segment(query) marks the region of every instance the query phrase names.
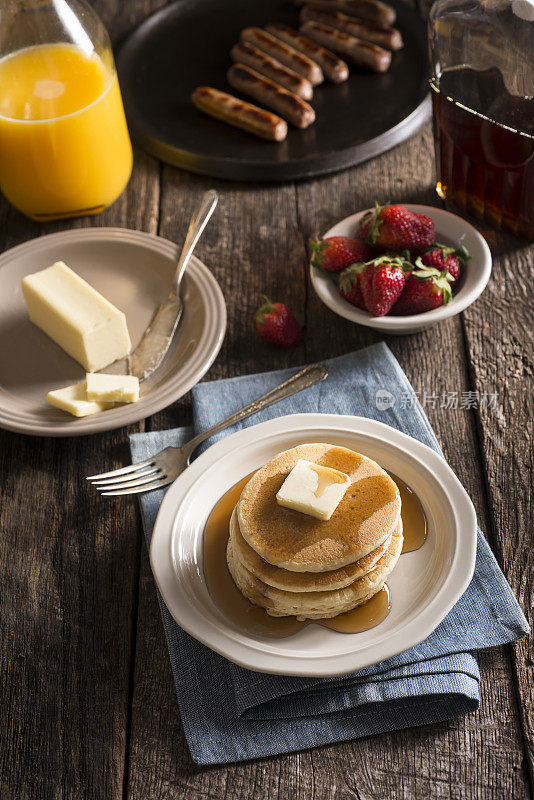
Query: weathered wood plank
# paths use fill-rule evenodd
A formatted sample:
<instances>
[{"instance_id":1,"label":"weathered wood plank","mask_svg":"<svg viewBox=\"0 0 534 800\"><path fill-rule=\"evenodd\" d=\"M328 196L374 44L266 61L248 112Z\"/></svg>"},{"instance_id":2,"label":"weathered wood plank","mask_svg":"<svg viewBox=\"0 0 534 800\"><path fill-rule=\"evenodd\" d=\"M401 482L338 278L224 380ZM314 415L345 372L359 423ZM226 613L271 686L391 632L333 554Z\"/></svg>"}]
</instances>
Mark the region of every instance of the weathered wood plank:
<instances>
[{"instance_id":1,"label":"weathered wood plank","mask_svg":"<svg viewBox=\"0 0 534 800\"><path fill-rule=\"evenodd\" d=\"M65 440L39 439L0 432L0 530L0 581L1 585L0 654L2 735L0 739L0 796L6 800L122 797L129 703L129 686L141 541L138 515L134 504L106 502L87 490L84 475L123 463L129 454L125 444L127 431L121 430L106 434ZM111 208L99 216L42 226L31 222L2 201L0 205L0 245L2 249L43 234L72 227L97 226L120 226L156 231L159 199L159 166L141 153L136 153L134 173L127 190ZM97 3L111 33L122 15L118 4ZM146 2L129 3L128 14L132 22L135 10L146 15Z\"/></svg>"},{"instance_id":2,"label":"weathered wood plank","mask_svg":"<svg viewBox=\"0 0 534 800\"><path fill-rule=\"evenodd\" d=\"M7 798L121 797L126 750L130 763L124 795L133 798L268 797L353 798L478 798L527 797L517 705L507 654L498 652L481 655L483 706L479 713L463 720L226 768L199 770L191 762L182 733L161 623L146 553L140 547L139 522L133 501L111 506L86 493L84 473L127 459L126 430L67 442L0 435L1 510L0 579L2 586L0 624L0 673L4 679L0 713L9 721L0 740L0 796ZM429 131L357 170L291 187L246 187L215 183L221 194L221 204L197 251L214 271L229 302L229 336L207 379L290 365L347 351L379 338L331 315L305 286L305 240L345 214L379 199L430 201L431 142ZM489 477L488 494L493 514L488 518L473 412L427 410L448 459L470 491L486 530L489 522L510 581L525 603L529 604L527 518L529 484L524 482L528 453L515 443L521 441L522 381L533 373L520 344L529 328L527 285L515 271L527 265L524 254L513 253L502 263L505 276L465 316L465 332L459 319L416 337L388 341L416 389L436 392L495 386L503 393L503 418L482 415L480 431ZM136 168L128 192L103 216L40 228L3 204L0 209L1 244L4 248L44 232L83 225L122 225L156 232L159 201L158 164L136 153ZM307 340L294 351L282 352L252 337L251 318L260 293L266 289L288 302L307 325ZM177 240L183 235L195 199L210 182L164 167L161 234ZM95 4L116 40L164 0L136 0L127 4L99 0ZM524 731L532 759L532 662L527 645L516 647L517 690L522 700ZM190 414L187 397L150 421L155 428L185 423ZM131 743L128 725L129 666L136 644ZM142 564L136 632L136 584L140 552ZM465 340L473 359L472 374L465 358ZM510 486L517 487L518 503L511 507ZM32 486L30 507L25 486Z\"/></svg>"},{"instance_id":3,"label":"weathered wood plank","mask_svg":"<svg viewBox=\"0 0 534 800\"><path fill-rule=\"evenodd\" d=\"M2 585L0 624L0 672L4 683L0 702L2 719L11 721L0 739L0 793L1 797L69 798L77 796L117 798L121 796L126 740L130 664L140 542L138 515L134 504L106 502L87 489L84 476L123 463L128 457L125 430L101 435L62 440L30 438L4 432L0 434L0 474L2 502L0 512L0 581ZM127 226L154 227L157 171L141 156L127 196L98 219L101 224ZM23 224L20 233L29 233Z\"/></svg>"},{"instance_id":4,"label":"weathered wood plank","mask_svg":"<svg viewBox=\"0 0 534 800\"><path fill-rule=\"evenodd\" d=\"M285 800L294 797L316 800L382 800L386 797L414 800L427 796L441 800L502 799L506 786L514 799L528 797L522 781L516 778L517 765L510 765L507 753L500 755L498 750L485 751L485 728L477 735L454 722L343 744L243 764L201 769L192 763L183 736L161 620L148 558L144 552L142 559L136 681L133 710L132 748L127 798L198 800L202 797L278 798ZM499 687L509 683L509 668L491 652L480 657L481 671L489 671ZM498 722L506 735L516 724L507 692L497 690L493 698L499 705ZM148 679L139 682L139 663L141 659ZM479 719L481 728L487 720Z\"/></svg>"},{"instance_id":5,"label":"weathered wood plank","mask_svg":"<svg viewBox=\"0 0 534 800\"><path fill-rule=\"evenodd\" d=\"M183 737L154 593L143 556L133 703L128 798L187 798L235 796L249 797L380 798L388 796L407 798L501 798L505 789L513 797L526 797L528 791L522 766L522 745L508 655L499 652L481 655L483 704L479 713L457 721L245 764L201 770L192 765ZM374 333L337 318L317 300L306 280L306 240L357 209L371 205L374 199L433 202L431 137L429 127L406 144L370 163L338 175L287 187L251 187L220 185L221 207L199 246L199 255L210 265L230 300L228 337L220 356L207 377L211 379L337 355L379 339ZM461 320L457 318L416 337L391 337L388 341L416 389L421 392L464 391L470 389ZM486 521L486 510L473 416L464 410L446 412L430 408L428 414L449 459L473 497L483 525ZM257 294L267 283L276 299L286 300L307 325L305 344L291 352L275 350L252 336L249 328ZM183 214L185 186L188 200L213 182L164 169L161 232L173 238L178 233L176 209ZM152 421L155 426L177 425L188 419L185 401L161 413Z\"/></svg>"},{"instance_id":6,"label":"weathered wood plank","mask_svg":"<svg viewBox=\"0 0 534 800\"><path fill-rule=\"evenodd\" d=\"M533 437L533 315L532 264L534 256L534 247L475 222L487 240L493 255L493 275L482 297L463 314L464 334L471 375L471 388L481 397L497 394L497 408L482 408L475 411L490 517L488 531L494 550L508 580L532 628L533 624L533 598L531 577L533 573L533 529L532 477L534 470L532 445ZM511 647L513 673L518 699L518 706L531 794L534 798L534 727L533 634ZM424 12L429 6L428 0L419 0Z\"/></svg>"},{"instance_id":7,"label":"weathered wood plank","mask_svg":"<svg viewBox=\"0 0 534 800\"><path fill-rule=\"evenodd\" d=\"M479 394L496 395L496 407L481 408L477 415L489 503L492 510L491 523L495 550L506 576L531 624L533 603L532 576L534 569L533 540L534 523L532 490L534 401L533 396L534 353L532 267L534 248L492 234L494 262L492 278L484 294L465 314L465 336L471 360L473 387ZM532 786L534 786L534 705L533 640L531 636L514 645L513 657L527 762Z\"/></svg>"},{"instance_id":8,"label":"weathered wood plank","mask_svg":"<svg viewBox=\"0 0 534 800\"><path fill-rule=\"evenodd\" d=\"M128 457L123 429L101 435L62 440L30 438L2 432L0 438L1 511L0 574L2 593L0 672L3 678L2 717L11 721L0 740L0 784L2 797L71 798L86 790L88 797L119 797L122 790L132 634L140 541L136 507L126 503L107 503L88 490L83 476L123 463ZM153 185L158 176L144 157L140 158L128 195L98 219L102 224L128 226L129 210L135 223L153 229L155 191Z\"/></svg>"},{"instance_id":9,"label":"weathered wood plank","mask_svg":"<svg viewBox=\"0 0 534 800\"><path fill-rule=\"evenodd\" d=\"M431 133L429 125L420 139L418 150L414 139L405 149L399 148L377 161L360 168L357 181L348 173L338 176L336 189L341 209L332 216L328 210L328 182L321 181L299 186L299 207L308 212L299 214L303 234L323 231L336 219L373 204L374 200L404 201L437 203L432 188L433 169ZM471 749L469 764L471 774L477 777L470 788L471 796L487 797L492 790L498 794L501 781L503 757L508 761L508 773L521 764L521 740L518 725L512 721L517 710L512 683L505 678L509 664L505 654L497 653L487 660L488 671L483 673L483 697L487 701L479 713L450 725L449 749L454 746L451 740L476 740L476 746ZM470 388L460 317L456 317L444 325L411 337L388 337L387 341L421 398L424 394L441 396L443 391L458 391L459 395ZM483 481L472 414L463 410L440 410L438 401L436 409L429 403L426 410L447 458L474 499L482 526L486 521ZM307 326L313 324L319 340L327 337L329 352L343 352L351 338L360 336L357 327L334 318L331 312L318 306L317 300L311 292ZM364 763L379 769L386 761L390 738L383 736L386 751L377 753L376 738L369 752L358 751ZM493 711L498 697L501 702L505 698L508 709L509 727L503 732L498 711ZM442 766L439 759L430 758L425 773L430 780L437 779ZM417 730L400 734L400 740L411 739L414 755L419 753L421 744ZM417 769L410 777L414 782L413 797L422 793ZM398 776L410 797L409 783L403 769ZM487 771L480 768L490 753L493 768ZM451 781L458 775L458 766L451 762ZM494 738L486 733L494 729L498 722L501 730ZM520 779L517 788L519 793L526 788ZM438 785L432 787L432 794L439 794ZM396 774L393 762L387 771ZM327 329L328 337L319 335Z\"/></svg>"},{"instance_id":10,"label":"weathered wood plank","mask_svg":"<svg viewBox=\"0 0 534 800\"><path fill-rule=\"evenodd\" d=\"M274 299L285 298L302 320L305 314L303 247L297 225L294 187L290 186L252 188L207 180L163 167L160 234L177 241L184 236L193 206L201 192L212 186L220 192L219 205L197 248L198 256L210 267L220 284L228 304L228 333L219 357L207 376L212 379L262 369L272 369L305 360L304 344L290 352L282 352L255 337L251 316L259 304L262 291L271 291ZM191 768L196 775L181 729L172 680L169 675L168 660L151 578L147 571L140 583L139 619L128 789L128 797L144 797L147 793L162 797L172 788L178 798L191 785L195 794L195 780L188 774ZM189 411L185 400L156 415L150 421L153 429L175 426L189 421ZM221 785L219 772L209 772L199 791L218 798ZM241 779L242 796L246 796L255 779ZM281 220L273 236L272 218ZM161 736L166 740L154 746L155 739ZM157 704L158 712L155 718L153 704ZM149 667L156 664L156 676Z\"/></svg>"},{"instance_id":11,"label":"weathered wood plank","mask_svg":"<svg viewBox=\"0 0 534 800\"><path fill-rule=\"evenodd\" d=\"M340 210L333 215L328 211L328 200L332 193L327 180L299 186L299 202L301 229L306 237L315 230L324 231L335 220L380 201L407 201L436 204L436 197L432 189L433 159L431 131L428 125L420 138L359 169L357 181L348 173L338 176L336 188ZM442 728L437 738L444 743L448 739L447 750L455 750L460 746L464 759L467 747L462 742L473 742L469 749L468 767L472 776L469 796L485 798L495 792L497 796L502 786L503 759L508 762L507 773L511 774L522 762L520 729L513 717L517 712L512 683L506 677L510 665L506 654L496 653L486 659L487 671L483 672L482 692L485 703L479 713ZM470 386L460 317L456 317L440 326L410 337L387 337L387 341L420 397L438 395L448 391L466 392ZM473 416L469 411L439 409L439 399L435 408L428 402L426 411L442 445L446 456L473 498L483 527L487 522L483 481ZM336 354L357 345L345 345L360 336L357 327L334 318L330 311L320 307L311 289L308 316L308 328L313 324L319 340L326 338L329 343L319 345ZM410 742L415 761L421 756L422 738L417 730L373 740L364 754L358 747L358 754L373 776L387 760L394 741ZM425 789L421 782L419 769L414 769L408 781L406 766L396 773L394 762L389 764L386 773L396 775L397 783L387 788L398 790L398 783L402 784L407 797L420 796ZM443 763L431 754L425 769L431 796L443 796L438 782ZM462 764L451 759L449 781L461 783ZM508 710L508 724L505 732L502 727L499 710L504 697ZM517 782L518 794L526 789L523 775ZM486 760L491 769L481 769ZM490 734L496 727L498 734ZM327 329L328 336L321 335Z\"/></svg>"},{"instance_id":12,"label":"weathered wood plank","mask_svg":"<svg viewBox=\"0 0 534 800\"><path fill-rule=\"evenodd\" d=\"M162 176L161 213L159 231L161 235L176 241L183 241L194 205L207 188L215 188L219 194L218 206L195 251L213 272L220 285L226 300L228 313L228 332L220 354L210 373L211 378L241 374L249 369L253 350L256 354L259 370L288 366L305 357L304 344L288 352L267 344L256 335L252 320L254 312L262 302L261 293L271 294L273 300L284 299L302 321L305 311L305 300L302 290L305 269L302 260L302 240L296 217L294 189L292 185L266 185L253 188L195 176L164 166Z\"/></svg>"},{"instance_id":13,"label":"weathered wood plank","mask_svg":"<svg viewBox=\"0 0 534 800\"><path fill-rule=\"evenodd\" d=\"M262 186L255 189L191 175L164 165L162 172L161 216L158 233L176 242L183 241L192 211L199 197L208 188L215 188L219 194L218 206L195 251L215 275L226 299L228 318L227 334L219 355L205 379L212 379L243 374L253 369L257 371L286 367L306 360L305 343L301 343L290 351L281 351L257 337L253 324L253 314L261 303L261 293L270 293L274 300L285 299L301 321L305 316L305 297L302 291L305 267L301 259L302 243L296 220L294 191L291 186ZM153 429L187 424L190 419L188 398L184 398L149 420ZM274 235L270 221L274 218L281 219Z\"/></svg>"}]
</instances>

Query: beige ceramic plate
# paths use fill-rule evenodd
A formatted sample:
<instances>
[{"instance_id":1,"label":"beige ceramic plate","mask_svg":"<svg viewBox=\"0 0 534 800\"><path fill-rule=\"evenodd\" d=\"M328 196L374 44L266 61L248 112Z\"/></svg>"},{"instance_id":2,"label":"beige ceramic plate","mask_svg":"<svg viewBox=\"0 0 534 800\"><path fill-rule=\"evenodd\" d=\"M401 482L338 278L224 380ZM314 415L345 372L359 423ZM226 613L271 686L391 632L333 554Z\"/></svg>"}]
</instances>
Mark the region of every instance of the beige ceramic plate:
<instances>
[{"instance_id":1,"label":"beige ceramic plate","mask_svg":"<svg viewBox=\"0 0 534 800\"><path fill-rule=\"evenodd\" d=\"M126 314L133 347L137 345L157 306L168 294L177 256L177 246L169 241L146 233L117 228L94 228L67 231L38 238L7 251L0 256L0 281L2 300L0 307L0 427L27 434L51 436L69 436L100 432L133 423L164 408L187 392L208 370L220 349L226 328L226 308L221 290L206 266L193 256L184 279L184 313L178 332L162 365L142 386L139 403L120 406L88 417L77 419L46 404L45 398L47 391L79 381L85 377L84 369L29 320L21 290L21 280L25 275L44 268L59 260L64 261Z\"/></svg>"}]
</instances>

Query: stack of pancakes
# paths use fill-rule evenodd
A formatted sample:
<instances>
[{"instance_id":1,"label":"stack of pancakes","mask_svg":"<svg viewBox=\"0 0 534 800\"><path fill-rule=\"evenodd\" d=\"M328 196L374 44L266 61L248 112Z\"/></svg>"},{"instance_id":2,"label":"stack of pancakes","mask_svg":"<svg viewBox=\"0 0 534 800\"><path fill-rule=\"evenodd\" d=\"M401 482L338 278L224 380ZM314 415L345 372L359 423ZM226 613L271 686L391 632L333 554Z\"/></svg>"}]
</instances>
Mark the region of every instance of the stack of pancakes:
<instances>
[{"instance_id":1,"label":"stack of pancakes","mask_svg":"<svg viewBox=\"0 0 534 800\"><path fill-rule=\"evenodd\" d=\"M271 616L296 616L300 619L330 618L352 609L368 600L381 589L399 559L403 543L400 496L396 484L376 462L349 449L321 443L300 445L279 454L253 475L244 488L232 515L227 553L228 568L238 588L252 603L264 607ZM349 475L351 484L329 520L325 521L279 505L276 500L277 492L299 459L333 468Z\"/></svg>"}]
</instances>

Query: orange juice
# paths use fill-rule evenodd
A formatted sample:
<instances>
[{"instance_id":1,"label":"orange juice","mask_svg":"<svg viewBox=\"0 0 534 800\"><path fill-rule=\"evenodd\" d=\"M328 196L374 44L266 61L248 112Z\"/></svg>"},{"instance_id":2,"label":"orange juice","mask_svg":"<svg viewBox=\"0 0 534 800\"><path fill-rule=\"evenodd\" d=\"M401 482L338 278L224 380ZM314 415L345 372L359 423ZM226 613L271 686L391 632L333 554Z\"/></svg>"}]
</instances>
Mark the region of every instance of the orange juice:
<instances>
[{"instance_id":1,"label":"orange juice","mask_svg":"<svg viewBox=\"0 0 534 800\"><path fill-rule=\"evenodd\" d=\"M123 190L129 178L132 165L132 152L115 68L107 69L96 53L87 55L74 45L63 43L30 46L0 60L0 189L13 205L30 217L41 220L97 213L115 200Z\"/></svg>"}]
</instances>

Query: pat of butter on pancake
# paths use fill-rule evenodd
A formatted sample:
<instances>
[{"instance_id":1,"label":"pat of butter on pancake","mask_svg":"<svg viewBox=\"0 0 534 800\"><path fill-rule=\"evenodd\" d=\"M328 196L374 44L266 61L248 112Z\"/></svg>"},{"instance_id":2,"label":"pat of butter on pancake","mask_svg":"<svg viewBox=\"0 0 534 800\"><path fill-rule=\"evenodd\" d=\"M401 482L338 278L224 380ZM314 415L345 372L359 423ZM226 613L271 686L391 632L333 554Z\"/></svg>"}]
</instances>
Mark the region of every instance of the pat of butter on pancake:
<instances>
[{"instance_id":1,"label":"pat of butter on pancake","mask_svg":"<svg viewBox=\"0 0 534 800\"><path fill-rule=\"evenodd\" d=\"M299 459L287 477L277 493L276 498L278 504L325 521L329 520L344 496L351 483L349 476L341 471L328 467L316 464L303 459Z\"/></svg>"}]
</instances>

